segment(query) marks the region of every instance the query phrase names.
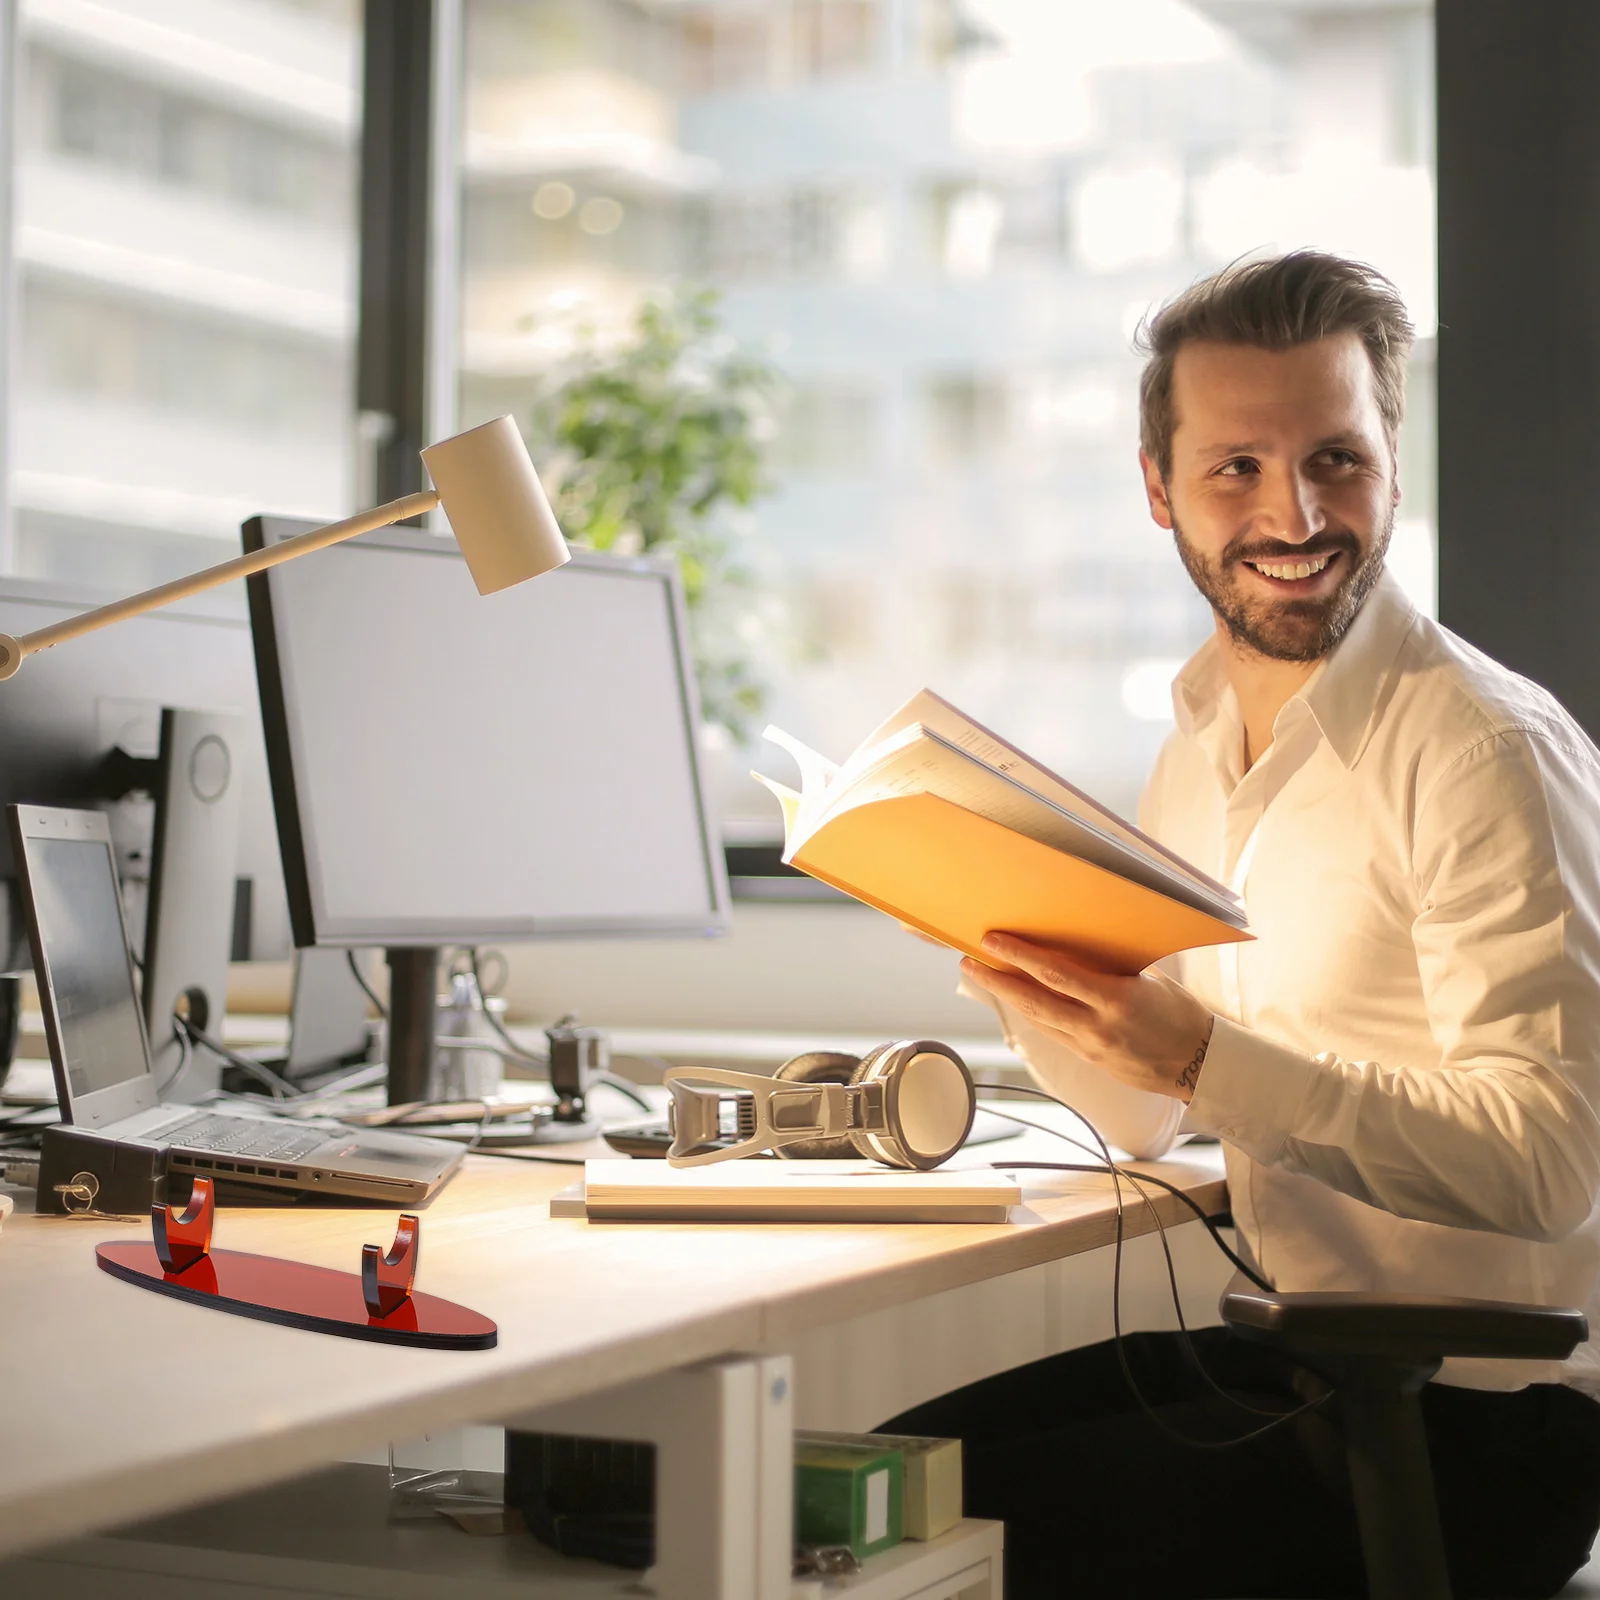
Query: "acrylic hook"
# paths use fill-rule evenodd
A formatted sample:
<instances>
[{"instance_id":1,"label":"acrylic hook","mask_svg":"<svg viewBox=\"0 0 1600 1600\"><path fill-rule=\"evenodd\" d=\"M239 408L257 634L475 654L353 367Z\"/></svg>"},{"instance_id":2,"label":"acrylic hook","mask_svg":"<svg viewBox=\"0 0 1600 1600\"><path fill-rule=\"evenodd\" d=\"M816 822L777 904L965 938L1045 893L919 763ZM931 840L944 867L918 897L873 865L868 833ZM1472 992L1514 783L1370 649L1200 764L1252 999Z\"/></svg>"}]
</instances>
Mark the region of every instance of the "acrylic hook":
<instances>
[{"instance_id":1,"label":"acrylic hook","mask_svg":"<svg viewBox=\"0 0 1600 1600\"><path fill-rule=\"evenodd\" d=\"M416 1215L404 1214L400 1217L393 1246L386 1256L379 1245L365 1244L362 1249L362 1284L364 1301L370 1316L385 1319L409 1300L416 1274L420 1244L420 1221Z\"/></svg>"},{"instance_id":2,"label":"acrylic hook","mask_svg":"<svg viewBox=\"0 0 1600 1600\"><path fill-rule=\"evenodd\" d=\"M215 1202L213 1183L208 1177L196 1177L187 1206L181 1213L174 1213L173 1208L164 1202L156 1202L151 1209L155 1250L164 1270L175 1275L181 1273L209 1254L214 1222Z\"/></svg>"}]
</instances>

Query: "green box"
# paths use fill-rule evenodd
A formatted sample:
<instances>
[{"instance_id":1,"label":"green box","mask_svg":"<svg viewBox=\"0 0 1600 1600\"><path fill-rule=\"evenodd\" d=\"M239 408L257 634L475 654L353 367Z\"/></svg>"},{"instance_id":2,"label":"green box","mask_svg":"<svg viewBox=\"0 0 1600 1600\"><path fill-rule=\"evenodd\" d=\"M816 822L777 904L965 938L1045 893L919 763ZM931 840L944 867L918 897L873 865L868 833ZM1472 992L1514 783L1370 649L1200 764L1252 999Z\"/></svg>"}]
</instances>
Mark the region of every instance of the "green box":
<instances>
[{"instance_id":1,"label":"green box","mask_svg":"<svg viewBox=\"0 0 1600 1600\"><path fill-rule=\"evenodd\" d=\"M900 1450L903 1459L902 1538L918 1542L934 1539L958 1525L963 1516L961 1440L880 1434L853 1434L797 1431L796 1438L812 1444L827 1443Z\"/></svg>"},{"instance_id":2,"label":"green box","mask_svg":"<svg viewBox=\"0 0 1600 1600\"><path fill-rule=\"evenodd\" d=\"M902 1456L902 1538L915 1541L933 1540L957 1525L963 1517L961 1440L880 1434L852 1434L796 1431L797 1442L898 1450Z\"/></svg>"},{"instance_id":3,"label":"green box","mask_svg":"<svg viewBox=\"0 0 1600 1600\"><path fill-rule=\"evenodd\" d=\"M897 1545L902 1539L903 1458L899 1449L797 1439L795 1449L795 1537L800 1544L847 1546L859 1561Z\"/></svg>"}]
</instances>

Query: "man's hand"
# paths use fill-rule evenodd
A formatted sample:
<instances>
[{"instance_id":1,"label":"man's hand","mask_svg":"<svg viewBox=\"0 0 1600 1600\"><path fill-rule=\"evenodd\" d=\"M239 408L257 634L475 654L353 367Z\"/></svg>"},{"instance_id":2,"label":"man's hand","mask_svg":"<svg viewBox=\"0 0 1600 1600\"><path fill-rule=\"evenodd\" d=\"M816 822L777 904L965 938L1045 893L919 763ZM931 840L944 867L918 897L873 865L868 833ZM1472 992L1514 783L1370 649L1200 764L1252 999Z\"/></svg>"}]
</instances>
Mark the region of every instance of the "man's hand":
<instances>
[{"instance_id":1,"label":"man's hand","mask_svg":"<svg viewBox=\"0 0 1600 1600\"><path fill-rule=\"evenodd\" d=\"M1072 1050L1130 1086L1190 1101L1198 1082L1215 1017L1192 994L1164 974L1153 970L1133 977L1111 976L1082 967L1060 952L1005 933L990 932L982 947L1021 972L1002 973L968 957L961 962L963 975L1007 1003L1036 1026L1059 1036Z\"/></svg>"}]
</instances>

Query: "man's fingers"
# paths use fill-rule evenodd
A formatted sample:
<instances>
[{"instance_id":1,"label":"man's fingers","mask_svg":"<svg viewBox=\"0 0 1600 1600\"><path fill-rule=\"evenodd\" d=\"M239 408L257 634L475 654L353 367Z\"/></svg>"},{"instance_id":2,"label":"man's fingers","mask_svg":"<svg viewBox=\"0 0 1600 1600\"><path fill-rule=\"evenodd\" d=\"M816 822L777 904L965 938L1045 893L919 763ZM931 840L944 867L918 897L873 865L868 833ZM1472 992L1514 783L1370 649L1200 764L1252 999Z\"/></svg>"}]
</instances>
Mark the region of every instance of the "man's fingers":
<instances>
[{"instance_id":1,"label":"man's fingers","mask_svg":"<svg viewBox=\"0 0 1600 1600\"><path fill-rule=\"evenodd\" d=\"M982 946L985 951L1021 970L1048 989L1084 1004L1096 1005L1105 999L1105 977L1079 965L1060 952L1007 933L990 931L983 939Z\"/></svg>"},{"instance_id":2,"label":"man's fingers","mask_svg":"<svg viewBox=\"0 0 1600 1600\"><path fill-rule=\"evenodd\" d=\"M962 961L963 974L1011 1006L1024 1017L1056 1030L1067 1031L1092 1021L1092 1014L1083 1004L1044 986L1028 976L997 971L969 957Z\"/></svg>"}]
</instances>

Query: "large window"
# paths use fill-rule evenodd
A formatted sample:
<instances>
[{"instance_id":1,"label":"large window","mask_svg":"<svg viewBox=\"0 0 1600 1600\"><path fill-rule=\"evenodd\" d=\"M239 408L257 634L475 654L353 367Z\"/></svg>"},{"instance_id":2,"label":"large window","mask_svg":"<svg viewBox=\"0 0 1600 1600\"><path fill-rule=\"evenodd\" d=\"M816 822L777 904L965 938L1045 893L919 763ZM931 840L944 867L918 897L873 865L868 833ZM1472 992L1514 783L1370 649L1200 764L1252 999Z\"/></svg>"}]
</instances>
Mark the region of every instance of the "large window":
<instances>
[{"instance_id":1,"label":"large window","mask_svg":"<svg viewBox=\"0 0 1600 1600\"><path fill-rule=\"evenodd\" d=\"M15 291L9 427L9 521L0 558L8 572L120 590L142 585L237 553L241 519L267 508L333 517L348 509L352 463L356 147L360 72L358 0L108 0L21 0L17 7L12 230Z\"/></svg>"},{"instance_id":2,"label":"large window","mask_svg":"<svg viewBox=\"0 0 1600 1600\"><path fill-rule=\"evenodd\" d=\"M1432 394L1433 264L1430 13L1410 0L1353 6L1260 0L466 0L462 420L527 408L581 326L619 330L642 295L675 278L716 285L732 333L773 356L787 378L774 493L744 532L774 602L753 612L748 642L775 688L774 718L837 757L903 697L926 682L1036 751L1113 804L1130 809L1170 718L1169 679L1209 626L1163 534L1148 521L1137 471L1135 327L1148 308L1204 272L1244 253L1312 243L1367 258L1398 280L1423 334L1415 365L1394 566L1426 605L1433 594ZM723 804L734 833L771 834L777 819L732 752Z\"/></svg>"},{"instance_id":3,"label":"large window","mask_svg":"<svg viewBox=\"0 0 1600 1600\"><path fill-rule=\"evenodd\" d=\"M509 409L523 421L585 327L615 338L643 298L676 281L715 286L729 332L783 371L771 460L778 488L733 530L761 584L739 640L772 690L772 717L835 756L923 683L935 687L1120 807L1130 808L1170 718L1169 678L1209 625L1164 537L1148 520L1136 467L1136 325L1149 308L1202 273L1247 252L1312 243L1368 258L1397 279L1420 326L1393 564L1426 605L1433 590L1433 239L1430 11L1413 0L1341 5L1288 0L463 0L459 390L463 425ZM129 588L236 549L238 520L259 509L338 515L356 498L352 384L360 38L358 0L19 0L13 175L14 282L4 571ZM734 835L771 835L777 815L743 774L749 752L725 750L722 806Z\"/></svg>"}]
</instances>

